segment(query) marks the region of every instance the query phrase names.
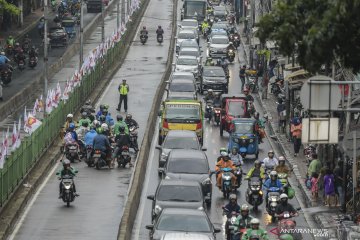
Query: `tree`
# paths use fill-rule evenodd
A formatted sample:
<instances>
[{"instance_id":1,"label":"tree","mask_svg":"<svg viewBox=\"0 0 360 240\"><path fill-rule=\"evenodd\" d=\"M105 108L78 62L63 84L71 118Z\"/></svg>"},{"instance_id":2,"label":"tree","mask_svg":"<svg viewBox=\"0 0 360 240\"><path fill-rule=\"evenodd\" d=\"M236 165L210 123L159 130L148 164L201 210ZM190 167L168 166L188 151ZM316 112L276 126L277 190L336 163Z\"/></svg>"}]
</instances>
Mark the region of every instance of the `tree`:
<instances>
[{"instance_id":1,"label":"tree","mask_svg":"<svg viewBox=\"0 0 360 240\"><path fill-rule=\"evenodd\" d=\"M7 12L12 15L19 15L20 13L20 9L13 4L9 3L5 0L0 0L0 12L6 11Z\"/></svg>"},{"instance_id":2,"label":"tree","mask_svg":"<svg viewBox=\"0 0 360 240\"><path fill-rule=\"evenodd\" d=\"M290 56L295 52L298 56L299 63L308 71L314 73L318 71L323 64L330 64L335 60L339 60L345 68L350 68L355 73L360 72L360 0L278 0L273 8L272 12L264 16L257 25L259 29L257 35L263 44L266 40L273 40L277 42L281 53Z\"/></svg>"}]
</instances>

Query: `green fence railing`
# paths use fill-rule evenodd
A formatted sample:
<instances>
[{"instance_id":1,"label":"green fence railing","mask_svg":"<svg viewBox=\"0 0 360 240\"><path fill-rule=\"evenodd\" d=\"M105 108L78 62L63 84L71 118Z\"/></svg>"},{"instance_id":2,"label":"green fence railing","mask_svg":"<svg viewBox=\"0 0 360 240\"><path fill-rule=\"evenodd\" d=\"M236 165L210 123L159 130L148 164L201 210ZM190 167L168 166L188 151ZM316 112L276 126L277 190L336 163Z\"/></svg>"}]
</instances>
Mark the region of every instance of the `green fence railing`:
<instances>
[{"instance_id":1,"label":"green fence railing","mask_svg":"<svg viewBox=\"0 0 360 240\"><path fill-rule=\"evenodd\" d=\"M116 62L125 44L124 41L120 40L111 48L107 52L105 56L97 61L94 69L83 77L80 85L73 89L69 96L68 100L60 102L57 108L54 109L42 122L41 126L34 132L30 135L26 136L22 139L20 147L13 152L6 159L3 169L0 170L0 207L7 201L18 184L20 184L22 180L50 145L59 135L60 128L64 123L64 119L67 114L71 112L75 112L89 96L96 86L97 87L105 74ZM122 38L123 40L127 33L125 32Z\"/></svg>"}]
</instances>

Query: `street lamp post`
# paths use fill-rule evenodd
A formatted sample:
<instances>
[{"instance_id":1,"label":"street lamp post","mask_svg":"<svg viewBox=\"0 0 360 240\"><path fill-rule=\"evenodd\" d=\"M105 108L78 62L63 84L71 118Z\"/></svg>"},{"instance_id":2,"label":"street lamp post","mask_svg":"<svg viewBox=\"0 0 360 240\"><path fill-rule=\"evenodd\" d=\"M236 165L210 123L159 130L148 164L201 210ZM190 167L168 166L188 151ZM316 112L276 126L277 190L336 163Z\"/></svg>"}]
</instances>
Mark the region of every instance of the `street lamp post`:
<instances>
[{"instance_id":1,"label":"street lamp post","mask_svg":"<svg viewBox=\"0 0 360 240\"><path fill-rule=\"evenodd\" d=\"M44 96L47 96L48 86L48 43L48 38L47 34L48 30L47 31L48 15L48 0L44 0ZM44 104L44 116L45 114L45 105L47 104Z\"/></svg>"},{"instance_id":2,"label":"street lamp post","mask_svg":"<svg viewBox=\"0 0 360 240\"><path fill-rule=\"evenodd\" d=\"M84 25L83 27L83 0L81 0L80 3L80 52L79 57L80 55L79 67L79 71L80 71L83 64L83 56L84 44L83 29Z\"/></svg>"},{"instance_id":3,"label":"street lamp post","mask_svg":"<svg viewBox=\"0 0 360 240\"><path fill-rule=\"evenodd\" d=\"M117 0L117 31L119 31L120 23L120 0Z\"/></svg>"},{"instance_id":4,"label":"street lamp post","mask_svg":"<svg viewBox=\"0 0 360 240\"><path fill-rule=\"evenodd\" d=\"M101 8L102 23L102 27L101 30L102 30L101 34L102 32L101 37L102 43L106 42L105 41L105 24L104 20L105 22L104 17L105 19L104 14L104 4L102 1Z\"/></svg>"}]
</instances>

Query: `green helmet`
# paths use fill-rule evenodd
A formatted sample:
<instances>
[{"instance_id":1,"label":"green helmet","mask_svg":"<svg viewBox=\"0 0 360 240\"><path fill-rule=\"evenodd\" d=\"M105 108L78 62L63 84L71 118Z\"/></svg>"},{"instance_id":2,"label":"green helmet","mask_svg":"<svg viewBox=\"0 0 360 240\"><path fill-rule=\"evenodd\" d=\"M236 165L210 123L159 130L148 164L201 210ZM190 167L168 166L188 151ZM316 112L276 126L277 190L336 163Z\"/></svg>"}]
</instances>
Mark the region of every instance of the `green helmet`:
<instances>
[{"instance_id":1,"label":"green helmet","mask_svg":"<svg viewBox=\"0 0 360 240\"><path fill-rule=\"evenodd\" d=\"M294 240L294 238L289 234L284 234L280 236L279 239L282 240Z\"/></svg>"},{"instance_id":2,"label":"green helmet","mask_svg":"<svg viewBox=\"0 0 360 240\"><path fill-rule=\"evenodd\" d=\"M222 152L226 152L227 154L227 148L223 147L221 148L220 149L220 156Z\"/></svg>"}]
</instances>

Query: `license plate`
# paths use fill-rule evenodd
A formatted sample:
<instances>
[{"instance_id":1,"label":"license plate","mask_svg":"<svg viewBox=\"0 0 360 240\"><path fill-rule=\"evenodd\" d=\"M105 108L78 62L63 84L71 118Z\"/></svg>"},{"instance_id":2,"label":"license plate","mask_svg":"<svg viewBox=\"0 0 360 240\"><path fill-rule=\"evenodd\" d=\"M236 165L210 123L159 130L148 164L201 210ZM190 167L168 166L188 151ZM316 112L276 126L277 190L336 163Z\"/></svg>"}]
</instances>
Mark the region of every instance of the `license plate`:
<instances>
[{"instance_id":1,"label":"license plate","mask_svg":"<svg viewBox=\"0 0 360 240\"><path fill-rule=\"evenodd\" d=\"M123 152L122 155L127 156L130 154L127 152Z\"/></svg>"},{"instance_id":2,"label":"license plate","mask_svg":"<svg viewBox=\"0 0 360 240\"><path fill-rule=\"evenodd\" d=\"M100 157L102 155L100 154L94 154L93 157Z\"/></svg>"}]
</instances>

